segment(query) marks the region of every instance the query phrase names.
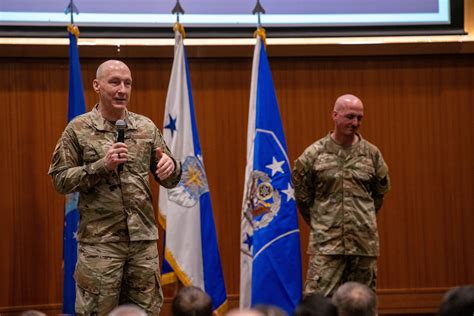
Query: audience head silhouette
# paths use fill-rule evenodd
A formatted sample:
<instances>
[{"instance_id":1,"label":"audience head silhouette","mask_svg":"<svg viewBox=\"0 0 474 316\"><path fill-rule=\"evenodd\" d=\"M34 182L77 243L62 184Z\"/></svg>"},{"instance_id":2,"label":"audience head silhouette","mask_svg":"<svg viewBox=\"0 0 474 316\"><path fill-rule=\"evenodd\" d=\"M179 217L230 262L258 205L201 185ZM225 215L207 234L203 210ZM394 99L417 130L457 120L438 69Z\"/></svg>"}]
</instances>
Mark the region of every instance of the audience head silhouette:
<instances>
[{"instance_id":1,"label":"audience head silhouette","mask_svg":"<svg viewBox=\"0 0 474 316\"><path fill-rule=\"evenodd\" d=\"M305 296L298 305L295 310L294 316L337 316L337 310L336 306L332 303L330 299L326 297L323 294L315 292Z\"/></svg>"},{"instance_id":2,"label":"audience head silhouette","mask_svg":"<svg viewBox=\"0 0 474 316\"><path fill-rule=\"evenodd\" d=\"M262 312L253 308L245 308L243 309L233 309L229 311L226 315L227 316L267 316Z\"/></svg>"},{"instance_id":3,"label":"audience head silhouette","mask_svg":"<svg viewBox=\"0 0 474 316\"><path fill-rule=\"evenodd\" d=\"M212 304L212 300L209 295L199 288L194 286L188 286L180 289L177 294L172 303L172 312L173 316L209 316L213 315Z\"/></svg>"},{"instance_id":4,"label":"audience head silhouette","mask_svg":"<svg viewBox=\"0 0 474 316\"><path fill-rule=\"evenodd\" d=\"M255 305L253 309L260 312L266 316L288 316L287 312L282 309L278 307L273 305L263 304L257 304L259 305Z\"/></svg>"},{"instance_id":5,"label":"audience head silhouette","mask_svg":"<svg viewBox=\"0 0 474 316\"><path fill-rule=\"evenodd\" d=\"M470 316L474 315L474 285L470 285L452 289L446 293L441 304L438 315L441 316Z\"/></svg>"},{"instance_id":6,"label":"audience head silhouette","mask_svg":"<svg viewBox=\"0 0 474 316\"><path fill-rule=\"evenodd\" d=\"M22 313L21 312L21 316L46 316L46 314L42 312L35 310L29 310L27 311L26 311Z\"/></svg>"},{"instance_id":7,"label":"audience head silhouette","mask_svg":"<svg viewBox=\"0 0 474 316\"><path fill-rule=\"evenodd\" d=\"M355 282L347 282L340 286L336 291L332 299L338 310L338 316L373 316L377 315L377 299L375 293L368 287L366 285Z\"/></svg>"},{"instance_id":8,"label":"audience head silhouette","mask_svg":"<svg viewBox=\"0 0 474 316\"><path fill-rule=\"evenodd\" d=\"M132 304L124 304L126 305L122 305L118 306L112 310L109 314L109 316L147 316L147 313L143 310L137 306Z\"/></svg>"}]
</instances>

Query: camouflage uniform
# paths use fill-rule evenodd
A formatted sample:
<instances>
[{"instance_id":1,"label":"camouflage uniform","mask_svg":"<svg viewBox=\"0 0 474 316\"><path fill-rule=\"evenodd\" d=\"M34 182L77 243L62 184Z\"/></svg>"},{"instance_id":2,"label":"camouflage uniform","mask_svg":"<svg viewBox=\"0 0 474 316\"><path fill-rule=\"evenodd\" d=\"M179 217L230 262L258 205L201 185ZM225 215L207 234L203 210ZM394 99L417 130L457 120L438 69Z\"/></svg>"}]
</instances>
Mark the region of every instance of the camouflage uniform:
<instances>
[{"instance_id":1,"label":"camouflage uniform","mask_svg":"<svg viewBox=\"0 0 474 316\"><path fill-rule=\"evenodd\" d=\"M159 270L158 255L156 244L158 233L147 174L151 171L159 183L165 187L170 188L178 184L181 174L181 165L174 160L176 168L173 174L162 182L155 175L157 161L155 150L158 146L171 158L171 153L164 142L162 135L150 119L126 110L126 119L125 142L128 147L128 159L120 175L115 171L108 171L105 166L105 153L116 140L117 135L115 125L102 117L96 105L92 111L77 117L68 124L55 149L49 171L57 191L64 194L78 191L80 195L78 206L80 217L77 238L79 245L75 276L77 287L76 309L78 314L94 314L105 315L119 303L120 288L122 291L122 298L140 306L150 314L158 314L163 301L161 288L157 274Z\"/></svg>"},{"instance_id":2,"label":"camouflage uniform","mask_svg":"<svg viewBox=\"0 0 474 316\"><path fill-rule=\"evenodd\" d=\"M311 227L308 251L310 258L305 290L305 294L317 291L330 296L339 284L348 281L355 281L363 283L375 290L376 282L376 258L379 254L379 245L376 218L376 213L382 204L383 196L390 188L388 169L379 150L359 135L359 142L349 147L343 147L334 142L329 134L308 147L295 162L293 173L293 180L295 187L295 195L301 215Z\"/></svg>"}]
</instances>

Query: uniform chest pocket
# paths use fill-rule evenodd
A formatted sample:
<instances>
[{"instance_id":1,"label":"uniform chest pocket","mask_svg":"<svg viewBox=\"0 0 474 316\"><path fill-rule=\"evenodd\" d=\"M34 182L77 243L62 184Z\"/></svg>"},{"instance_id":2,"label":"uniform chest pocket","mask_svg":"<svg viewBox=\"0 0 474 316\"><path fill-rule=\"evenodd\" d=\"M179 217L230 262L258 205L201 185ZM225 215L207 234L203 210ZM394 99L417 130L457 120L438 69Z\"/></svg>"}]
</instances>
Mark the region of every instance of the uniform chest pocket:
<instances>
[{"instance_id":1,"label":"uniform chest pocket","mask_svg":"<svg viewBox=\"0 0 474 316\"><path fill-rule=\"evenodd\" d=\"M314 168L316 172L322 172L330 170L334 170L339 168L339 164L335 161L329 161L325 162L316 162Z\"/></svg>"},{"instance_id":2,"label":"uniform chest pocket","mask_svg":"<svg viewBox=\"0 0 474 316\"><path fill-rule=\"evenodd\" d=\"M318 156L314 163L314 167L315 171L319 171L326 170L334 168L336 168L339 166L338 161L338 157L334 155L326 153L323 153Z\"/></svg>"},{"instance_id":3,"label":"uniform chest pocket","mask_svg":"<svg viewBox=\"0 0 474 316\"><path fill-rule=\"evenodd\" d=\"M336 178L337 174L337 173L340 169L340 165L339 164L336 160L327 158L329 159L319 159L315 162L314 169L316 173L316 177L319 179L327 181L328 180Z\"/></svg>"},{"instance_id":4,"label":"uniform chest pocket","mask_svg":"<svg viewBox=\"0 0 474 316\"><path fill-rule=\"evenodd\" d=\"M361 179L364 180L368 180L375 175L375 168L374 168L372 160L368 158L364 158L354 164L354 172L356 177Z\"/></svg>"},{"instance_id":5,"label":"uniform chest pocket","mask_svg":"<svg viewBox=\"0 0 474 316\"><path fill-rule=\"evenodd\" d=\"M151 155L153 144L151 139L131 139L126 142L128 147L128 161L135 166L137 166L141 171L150 169L149 168Z\"/></svg>"}]
</instances>

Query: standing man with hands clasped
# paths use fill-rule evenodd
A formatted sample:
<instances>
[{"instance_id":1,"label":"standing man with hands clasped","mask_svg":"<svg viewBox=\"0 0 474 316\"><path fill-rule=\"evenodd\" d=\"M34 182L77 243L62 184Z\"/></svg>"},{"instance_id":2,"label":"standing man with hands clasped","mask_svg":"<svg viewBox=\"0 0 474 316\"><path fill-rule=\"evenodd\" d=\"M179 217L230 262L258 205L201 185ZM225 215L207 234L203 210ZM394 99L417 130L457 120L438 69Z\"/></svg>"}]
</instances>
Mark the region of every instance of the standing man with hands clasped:
<instances>
[{"instance_id":1,"label":"standing man with hands clasped","mask_svg":"<svg viewBox=\"0 0 474 316\"><path fill-rule=\"evenodd\" d=\"M181 176L181 166L172 156L162 137L161 133L150 119L127 110L132 87L132 75L126 64L117 60L108 60L99 66L93 85L94 90L99 96L99 101L90 112L77 117L69 123L58 142L54 152L49 172L53 179L54 187L61 193L79 192L79 198L78 259L75 272L76 288L76 314L81 315L106 315L119 304L134 303L151 315L159 314L163 299L159 278L159 261L156 241L158 234L148 177L150 170L162 187L171 188L177 185ZM124 142L117 141L117 128L124 124Z\"/></svg>"},{"instance_id":2,"label":"standing man with hands clasped","mask_svg":"<svg viewBox=\"0 0 474 316\"><path fill-rule=\"evenodd\" d=\"M295 195L301 215L310 226L310 237L308 249L309 259L307 278L304 290L305 294L320 292L327 296L331 296L338 286L348 281L363 283L375 291L376 285L376 260L379 253L379 242L376 219L376 213L381 208L384 194L389 191L390 185L387 167L378 148L364 139L358 132L364 114L363 105L360 99L353 95L348 94L337 98L332 114L334 129L328 135L309 146L296 161L293 172L293 182L295 186Z\"/></svg>"}]
</instances>

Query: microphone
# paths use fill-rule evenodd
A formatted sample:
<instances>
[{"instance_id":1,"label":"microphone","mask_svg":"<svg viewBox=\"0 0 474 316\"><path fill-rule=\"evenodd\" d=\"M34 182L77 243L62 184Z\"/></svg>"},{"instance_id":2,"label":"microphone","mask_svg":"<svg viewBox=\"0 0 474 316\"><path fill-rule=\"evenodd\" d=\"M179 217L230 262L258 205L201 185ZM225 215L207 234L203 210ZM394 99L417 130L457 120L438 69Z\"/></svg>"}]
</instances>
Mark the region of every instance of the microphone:
<instances>
[{"instance_id":1,"label":"microphone","mask_svg":"<svg viewBox=\"0 0 474 316\"><path fill-rule=\"evenodd\" d=\"M115 124L116 128L118 133L116 142L120 142L124 143L124 136L125 132L126 124L124 120L117 120ZM124 164L122 163L118 165L117 169L119 173L122 171L123 171Z\"/></svg>"}]
</instances>

